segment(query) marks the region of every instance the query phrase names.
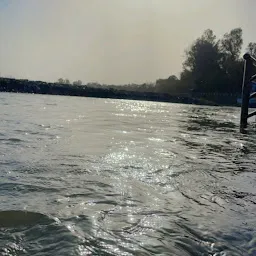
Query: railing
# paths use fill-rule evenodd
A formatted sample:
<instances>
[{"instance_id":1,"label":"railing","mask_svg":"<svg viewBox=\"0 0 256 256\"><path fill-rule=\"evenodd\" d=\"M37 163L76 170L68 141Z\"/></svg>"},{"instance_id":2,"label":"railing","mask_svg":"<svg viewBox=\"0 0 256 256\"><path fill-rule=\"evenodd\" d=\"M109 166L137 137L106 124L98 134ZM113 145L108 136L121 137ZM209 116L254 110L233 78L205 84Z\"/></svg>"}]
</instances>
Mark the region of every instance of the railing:
<instances>
[{"instance_id":1,"label":"railing","mask_svg":"<svg viewBox=\"0 0 256 256\"><path fill-rule=\"evenodd\" d=\"M243 131L247 126L248 122L248 118L252 117L252 116L256 115L256 111L254 111L250 113L248 113L249 105L249 100L256 97L256 92L252 93L251 94L252 85L252 81L256 80L256 74L252 74L254 73L254 67L256 67L256 59L251 56L251 55L247 53L243 56L244 60L244 72L243 76L242 95L241 115L240 118L240 131Z\"/></svg>"}]
</instances>

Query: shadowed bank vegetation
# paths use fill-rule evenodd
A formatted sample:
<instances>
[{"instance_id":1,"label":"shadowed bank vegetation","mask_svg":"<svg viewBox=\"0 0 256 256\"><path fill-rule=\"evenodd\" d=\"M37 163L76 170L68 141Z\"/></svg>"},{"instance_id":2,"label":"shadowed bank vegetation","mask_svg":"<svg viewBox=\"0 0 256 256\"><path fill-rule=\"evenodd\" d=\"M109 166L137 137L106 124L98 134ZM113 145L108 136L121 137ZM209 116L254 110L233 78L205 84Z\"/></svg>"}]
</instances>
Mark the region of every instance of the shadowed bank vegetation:
<instances>
[{"instance_id":1,"label":"shadowed bank vegetation","mask_svg":"<svg viewBox=\"0 0 256 256\"><path fill-rule=\"evenodd\" d=\"M95 97L132 99L161 101L203 104L213 104L236 105L236 98L241 94L241 89L243 70L243 61L241 57L241 52L243 44L242 32L242 28L235 28L218 40L212 30L208 29L196 40L192 44L185 52L185 59L183 63L183 67L179 77L172 75L165 79L159 79L152 83L119 85L107 85L96 83L90 83L83 85L81 80L77 80L72 83L67 79L60 78L56 83L49 83L38 81L33 81L4 78L0 78L0 91L50 94L80 96ZM256 55L256 43L250 42L246 49L254 56Z\"/></svg>"}]
</instances>

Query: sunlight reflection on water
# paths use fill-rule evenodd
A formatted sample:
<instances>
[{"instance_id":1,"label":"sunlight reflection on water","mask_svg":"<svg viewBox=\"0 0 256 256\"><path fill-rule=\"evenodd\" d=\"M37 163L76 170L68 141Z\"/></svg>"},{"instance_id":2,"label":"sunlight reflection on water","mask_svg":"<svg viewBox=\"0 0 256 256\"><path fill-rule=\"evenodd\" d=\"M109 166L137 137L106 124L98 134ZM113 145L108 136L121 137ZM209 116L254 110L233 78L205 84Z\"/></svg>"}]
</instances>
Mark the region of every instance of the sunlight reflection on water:
<instances>
[{"instance_id":1,"label":"sunlight reflection on water","mask_svg":"<svg viewBox=\"0 0 256 256\"><path fill-rule=\"evenodd\" d=\"M4 255L16 255L24 253L31 255L212 255L256 255L255 233L256 177L255 173L256 151L256 138L254 129L244 136L238 132L239 109L134 101L34 95L10 94L4 93L1 104L0 161L1 161L0 188L1 209L0 214L0 253Z\"/></svg>"}]
</instances>

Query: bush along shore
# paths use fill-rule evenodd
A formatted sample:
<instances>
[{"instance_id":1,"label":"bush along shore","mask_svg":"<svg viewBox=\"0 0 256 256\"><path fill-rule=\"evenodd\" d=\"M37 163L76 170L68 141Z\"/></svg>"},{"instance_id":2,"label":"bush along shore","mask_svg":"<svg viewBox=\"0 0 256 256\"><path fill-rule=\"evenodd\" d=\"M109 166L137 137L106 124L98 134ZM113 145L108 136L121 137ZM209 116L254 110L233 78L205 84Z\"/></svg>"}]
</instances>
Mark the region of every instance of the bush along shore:
<instances>
[{"instance_id":1,"label":"bush along shore","mask_svg":"<svg viewBox=\"0 0 256 256\"><path fill-rule=\"evenodd\" d=\"M68 84L50 83L39 81L33 81L20 79L6 78L0 78L0 92L24 93L41 94L74 96L87 97L107 98L120 99L142 100L153 101L165 102L180 103L188 104L209 105L236 105L236 100L238 95L234 94L222 93L198 93L194 92L184 93L176 93L174 94L154 92L146 92L121 89L120 86L117 88L113 88L106 86L98 87L94 87L87 85L74 85Z\"/></svg>"}]
</instances>

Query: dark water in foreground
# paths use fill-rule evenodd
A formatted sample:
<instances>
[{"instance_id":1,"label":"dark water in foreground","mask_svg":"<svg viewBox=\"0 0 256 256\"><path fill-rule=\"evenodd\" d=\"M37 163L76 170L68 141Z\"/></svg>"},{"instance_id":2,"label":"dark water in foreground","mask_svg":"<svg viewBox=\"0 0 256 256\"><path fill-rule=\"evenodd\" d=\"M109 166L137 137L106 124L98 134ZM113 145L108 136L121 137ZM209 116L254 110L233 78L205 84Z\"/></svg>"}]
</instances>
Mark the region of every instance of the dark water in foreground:
<instances>
[{"instance_id":1,"label":"dark water in foreground","mask_svg":"<svg viewBox=\"0 0 256 256\"><path fill-rule=\"evenodd\" d=\"M2 93L0 97L0 235L0 255L7 255L178 255L182 256L193 255L244 255L256 255L256 132L252 127L248 135L238 133L239 108L205 107L163 103L35 95L8 94Z\"/></svg>"}]
</instances>

